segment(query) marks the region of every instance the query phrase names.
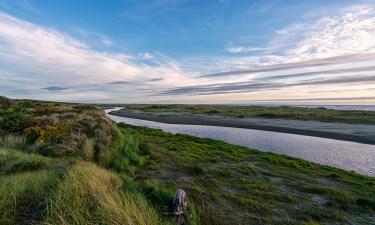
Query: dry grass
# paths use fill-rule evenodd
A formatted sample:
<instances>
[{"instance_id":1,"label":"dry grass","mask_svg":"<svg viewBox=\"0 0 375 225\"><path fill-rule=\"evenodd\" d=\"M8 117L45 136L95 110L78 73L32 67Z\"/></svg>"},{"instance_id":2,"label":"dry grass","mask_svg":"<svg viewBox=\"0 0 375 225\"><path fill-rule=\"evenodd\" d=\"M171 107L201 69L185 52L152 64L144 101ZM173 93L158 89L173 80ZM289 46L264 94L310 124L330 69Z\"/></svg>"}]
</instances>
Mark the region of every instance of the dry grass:
<instances>
[{"instance_id":1,"label":"dry grass","mask_svg":"<svg viewBox=\"0 0 375 225\"><path fill-rule=\"evenodd\" d=\"M91 138L87 138L82 146L81 151L82 149L81 156L82 158L87 161L92 161L94 156L95 139Z\"/></svg>"},{"instance_id":2,"label":"dry grass","mask_svg":"<svg viewBox=\"0 0 375 225\"><path fill-rule=\"evenodd\" d=\"M0 137L0 146L1 148L5 148L18 149L24 147L26 143L26 139L22 136L11 134L10 134Z\"/></svg>"},{"instance_id":3,"label":"dry grass","mask_svg":"<svg viewBox=\"0 0 375 225\"><path fill-rule=\"evenodd\" d=\"M47 215L45 220L46 224L60 224L64 225L81 224L119 224L138 225L161 224L160 220L153 208L149 206L145 200L139 196L128 194L121 194L122 184L118 176L93 164L85 162L80 162L71 169L65 179L58 186L57 192L54 199L48 204Z\"/></svg>"}]
</instances>

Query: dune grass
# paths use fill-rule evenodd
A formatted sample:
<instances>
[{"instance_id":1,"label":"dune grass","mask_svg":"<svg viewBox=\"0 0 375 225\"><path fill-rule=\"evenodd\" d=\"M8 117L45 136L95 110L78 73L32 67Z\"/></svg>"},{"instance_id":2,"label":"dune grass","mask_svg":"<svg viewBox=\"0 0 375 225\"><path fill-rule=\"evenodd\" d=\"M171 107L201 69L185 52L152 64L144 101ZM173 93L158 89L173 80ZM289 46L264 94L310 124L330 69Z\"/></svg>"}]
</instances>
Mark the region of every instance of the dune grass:
<instances>
[{"instance_id":1,"label":"dune grass","mask_svg":"<svg viewBox=\"0 0 375 225\"><path fill-rule=\"evenodd\" d=\"M43 170L37 170L39 171L26 172L24 173L5 176L0 176L0 218L1 224L31 224L34 222L40 221L40 215L43 208L44 199L48 196L49 191L56 185L57 177L53 171Z\"/></svg>"},{"instance_id":2,"label":"dune grass","mask_svg":"<svg viewBox=\"0 0 375 225\"><path fill-rule=\"evenodd\" d=\"M115 174L98 167L91 163L79 162L70 170L64 180L59 182L57 190L54 196L48 205L45 222L47 224L60 224L64 225L85 224L126 224L133 225L162 224L156 213L141 196L125 193L121 193L122 183L120 178Z\"/></svg>"}]
</instances>

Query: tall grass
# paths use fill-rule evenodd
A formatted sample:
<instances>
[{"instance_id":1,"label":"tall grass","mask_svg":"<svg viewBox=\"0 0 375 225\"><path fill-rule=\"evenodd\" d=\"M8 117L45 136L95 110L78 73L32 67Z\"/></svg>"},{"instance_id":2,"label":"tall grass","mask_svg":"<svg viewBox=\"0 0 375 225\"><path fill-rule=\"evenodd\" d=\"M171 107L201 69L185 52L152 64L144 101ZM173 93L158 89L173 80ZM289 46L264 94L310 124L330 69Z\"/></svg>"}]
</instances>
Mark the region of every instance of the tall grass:
<instances>
[{"instance_id":1,"label":"tall grass","mask_svg":"<svg viewBox=\"0 0 375 225\"><path fill-rule=\"evenodd\" d=\"M59 183L55 197L49 202L45 222L47 224L71 225L78 224L119 224L138 225L161 224L156 212L143 198L138 195L128 194L121 194L122 184L118 176L91 163L84 162L80 162L71 169L63 181Z\"/></svg>"},{"instance_id":2,"label":"tall grass","mask_svg":"<svg viewBox=\"0 0 375 225\"><path fill-rule=\"evenodd\" d=\"M0 220L2 225L13 224L25 224L39 221L44 200L51 188L56 184L57 178L53 171L41 170L33 172L28 172L19 174L0 177Z\"/></svg>"},{"instance_id":3,"label":"tall grass","mask_svg":"<svg viewBox=\"0 0 375 225\"><path fill-rule=\"evenodd\" d=\"M9 135L1 136L0 137L0 148L8 148L19 149L24 147L26 143L26 140L24 136L22 136L11 134L7 134Z\"/></svg>"},{"instance_id":4,"label":"tall grass","mask_svg":"<svg viewBox=\"0 0 375 225\"><path fill-rule=\"evenodd\" d=\"M81 151L81 156L84 160L88 161L92 161L94 157L95 149L94 151L95 143L95 139L91 138L87 138L82 146Z\"/></svg>"}]
</instances>

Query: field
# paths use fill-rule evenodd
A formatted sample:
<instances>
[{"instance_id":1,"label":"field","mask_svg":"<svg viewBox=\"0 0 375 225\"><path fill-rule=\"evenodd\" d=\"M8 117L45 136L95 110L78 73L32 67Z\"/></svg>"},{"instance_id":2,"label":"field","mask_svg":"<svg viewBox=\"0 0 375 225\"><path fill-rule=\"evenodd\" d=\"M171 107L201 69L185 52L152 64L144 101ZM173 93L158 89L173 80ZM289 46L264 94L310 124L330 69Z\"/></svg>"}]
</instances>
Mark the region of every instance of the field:
<instances>
[{"instance_id":1,"label":"field","mask_svg":"<svg viewBox=\"0 0 375 225\"><path fill-rule=\"evenodd\" d=\"M0 220L2 224L177 224L174 220L166 216L165 212L170 212L170 204L177 186L186 190L188 197L187 224L195 225L228 224L301 224L309 225L324 224L374 224L375 202L373 198L375 194L375 179L334 168L315 164L285 156L262 152L209 139L205 139L184 135L175 135L158 130L122 124L115 124L107 118L100 108L92 106L0 98Z\"/></svg>"},{"instance_id":2,"label":"field","mask_svg":"<svg viewBox=\"0 0 375 225\"><path fill-rule=\"evenodd\" d=\"M124 105L127 109L138 110L149 112L173 112L199 114L216 115L235 117L251 117L274 118L286 119L303 120L308 120L328 122L337 122L359 124L375 124L375 112L369 111L347 110L344 111L340 110L335 110L323 108L310 108L296 107L282 106L278 107L264 106L238 106L216 105L148 105L134 104L132 105Z\"/></svg>"}]
</instances>

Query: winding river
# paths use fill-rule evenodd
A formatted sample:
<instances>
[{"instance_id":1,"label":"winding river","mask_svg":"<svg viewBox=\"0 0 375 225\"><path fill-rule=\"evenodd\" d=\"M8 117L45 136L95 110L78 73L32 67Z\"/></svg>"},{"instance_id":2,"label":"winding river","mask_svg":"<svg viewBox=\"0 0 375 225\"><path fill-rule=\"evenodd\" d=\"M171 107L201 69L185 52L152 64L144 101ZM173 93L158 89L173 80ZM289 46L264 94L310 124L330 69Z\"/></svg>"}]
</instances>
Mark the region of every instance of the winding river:
<instances>
[{"instance_id":1,"label":"winding river","mask_svg":"<svg viewBox=\"0 0 375 225\"><path fill-rule=\"evenodd\" d=\"M259 130L238 128L198 125L169 124L116 116L107 114L112 111L119 110L120 108L104 110L109 117L116 122L122 122L133 125L161 129L168 132L175 133L187 134L195 136L221 140L229 143L248 147L258 149L262 151L268 151L299 158L318 163L336 167L352 171L371 176L375 176L375 145L362 144L353 142L336 140L324 138L300 135Z\"/></svg>"}]
</instances>

